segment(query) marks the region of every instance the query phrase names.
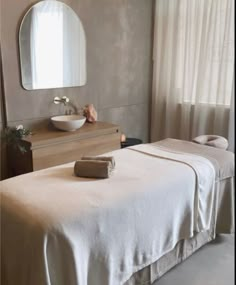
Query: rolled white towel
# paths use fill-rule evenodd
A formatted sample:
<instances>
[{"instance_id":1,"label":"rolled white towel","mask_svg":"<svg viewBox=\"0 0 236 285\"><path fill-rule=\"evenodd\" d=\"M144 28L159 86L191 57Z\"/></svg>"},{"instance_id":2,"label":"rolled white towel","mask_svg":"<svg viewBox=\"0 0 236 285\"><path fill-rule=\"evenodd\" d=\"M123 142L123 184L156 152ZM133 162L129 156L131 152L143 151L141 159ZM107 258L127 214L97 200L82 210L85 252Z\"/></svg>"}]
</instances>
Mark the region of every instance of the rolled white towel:
<instances>
[{"instance_id":1,"label":"rolled white towel","mask_svg":"<svg viewBox=\"0 0 236 285\"><path fill-rule=\"evenodd\" d=\"M74 173L76 176L90 178L109 178L113 169L110 161L86 160L79 160L75 162L74 169Z\"/></svg>"},{"instance_id":2,"label":"rolled white towel","mask_svg":"<svg viewBox=\"0 0 236 285\"><path fill-rule=\"evenodd\" d=\"M199 144L206 145L226 150L228 147L228 140L225 138L221 136L215 135L200 135L202 136L195 137L192 141Z\"/></svg>"},{"instance_id":3,"label":"rolled white towel","mask_svg":"<svg viewBox=\"0 0 236 285\"><path fill-rule=\"evenodd\" d=\"M111 162L112 166L112 168L115 168L115 160L113 156L106 156L108 157L104 156L84 156L80 159L83 160L99 161L107 161Z\"/></svg>"}]
</instances>

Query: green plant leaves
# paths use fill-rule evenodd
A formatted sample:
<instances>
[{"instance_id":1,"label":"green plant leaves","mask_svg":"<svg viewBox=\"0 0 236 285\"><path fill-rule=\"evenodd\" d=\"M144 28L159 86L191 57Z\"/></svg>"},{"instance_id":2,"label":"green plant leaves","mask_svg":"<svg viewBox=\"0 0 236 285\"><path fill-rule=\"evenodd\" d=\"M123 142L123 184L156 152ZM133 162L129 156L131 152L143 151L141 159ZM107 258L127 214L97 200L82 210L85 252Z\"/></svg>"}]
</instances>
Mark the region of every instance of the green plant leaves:
<instances>
[{"instance_id":1,"label":"green plant leaves","mask_svg":"<svg viewBox=\"0 0 236 285\"><path fill-rule=\"evenodd\" d=\"M23 144L22 139L23 138L31 134L31 131L27 129L26 129L22 126L17 126L19 127L13 128L7 127L4 131L2 137L2 138L7 144L19 149L19 151L23 153L28 152Z\"/></svg>"}]
</instances>

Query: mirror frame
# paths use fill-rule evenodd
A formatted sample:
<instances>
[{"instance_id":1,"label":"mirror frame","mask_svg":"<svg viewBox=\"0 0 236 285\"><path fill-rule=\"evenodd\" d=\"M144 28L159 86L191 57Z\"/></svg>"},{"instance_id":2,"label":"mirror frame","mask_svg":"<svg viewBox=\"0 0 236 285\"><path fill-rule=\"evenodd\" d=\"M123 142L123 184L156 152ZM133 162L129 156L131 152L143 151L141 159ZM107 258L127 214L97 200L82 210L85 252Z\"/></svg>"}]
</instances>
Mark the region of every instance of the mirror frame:
<instances>
[{"instance_id":1,"label":"mirror frame","mask_svg":"<svg viewBox=\"0 0 236 285\"><path fill-rule=\"evenodd\" d=\"M46 0L44 1L40 1L32 5L25 13L21 21L18 34L19 54L20 67L21 81L21 86L26 90L31 91L38 90L55 89L59 88L76 87L84 86L87 82L87 61L86 54L87 56L86 46L87 48L86 40L86 36L84 28L82 22L76 12L69 6L63 2L55 0ZM27 56L22 56L24 53L24 45L20 43L26 41L26 35L22 35L22 33L23 27L27 19L27 16L29 16L33 9L35 7L46 2L56 2L62 5L76 16L82 32L83 33L84 45L84 79L81 83L77 84L66 85L49 87L35 88L32 87L33 83L31 78L31 88L29 83L27 83L27 75L24 76L24 70L27 69L27 65L25 66L24 67L25 61L22 59ZM28 77L32 76L32 72L28 72ZM28 65L31 64L31 60L29 60ZM30 37L30 33L26 34Z\"/></svg>"}]
</instances>

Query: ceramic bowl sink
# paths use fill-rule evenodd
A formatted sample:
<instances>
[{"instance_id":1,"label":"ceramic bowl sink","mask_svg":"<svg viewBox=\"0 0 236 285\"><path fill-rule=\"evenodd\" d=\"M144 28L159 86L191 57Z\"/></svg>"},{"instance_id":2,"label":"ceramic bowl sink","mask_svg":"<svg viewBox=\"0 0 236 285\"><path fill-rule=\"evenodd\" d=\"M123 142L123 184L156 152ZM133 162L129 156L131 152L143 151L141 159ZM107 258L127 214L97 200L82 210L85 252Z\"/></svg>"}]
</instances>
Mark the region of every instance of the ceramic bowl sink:
<instances>
[{"instance_id":1,"label":"ceramic bowl sink","mask_svg":"<svg viewBox=\"0 0 236 285\"><path fill-rule=\"evenodd\" d=\"M55 127L60 130L67 131L74 131L82 127L84 124L86 120L87 119L83 116L79 115L65 115L63 116L56 116L51 118L51 120L54 126Z\"/></svg>"}]
</instances>

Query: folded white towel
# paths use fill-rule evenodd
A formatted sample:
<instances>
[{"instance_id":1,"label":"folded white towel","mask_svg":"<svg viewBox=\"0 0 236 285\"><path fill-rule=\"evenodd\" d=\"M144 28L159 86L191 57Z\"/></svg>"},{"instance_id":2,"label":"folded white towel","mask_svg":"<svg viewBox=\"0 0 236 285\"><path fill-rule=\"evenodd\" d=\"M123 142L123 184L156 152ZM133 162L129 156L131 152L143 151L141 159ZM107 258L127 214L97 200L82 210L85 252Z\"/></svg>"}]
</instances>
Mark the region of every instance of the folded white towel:
<instances>
[{"instance_id":1,"label":"folded white towel","mask_svg":"<svg viewBox=\"0 0 236 285\"><path fill-rule=\"evenodd\" d=\"M195 137L192 141L199 144L206 145L222 149L226 150L228 147L228 140L225 138L221 136L215 135L200 135L202 136Z\"/></svg>"},{"instance_id":2,"label":"folded white towel","mask_svg":"<svg viewBox=\"0 0 236 285\"><path fill-rule=\"evenodd\" d=\"M99 161L107 161L111 162L113 168L115 168L115 160L113 156L84 156L80 159L83 160Z\"/></svg>"},{"instance_id":3,"label":"folded white towel","mask_svg":"<svg viewBox=\"0 0 236 285\"><path fill-rule=\"evenodd\" d=\"M80 177L95 178L109 178L112 171L113 170L112 165L110 161L86 160L79 160L75 162L74 169L74 173L75 175Z\"/></svg>"}]
</instances>

